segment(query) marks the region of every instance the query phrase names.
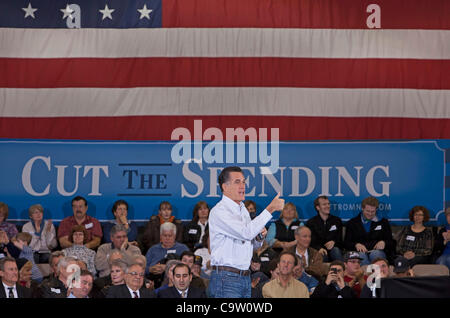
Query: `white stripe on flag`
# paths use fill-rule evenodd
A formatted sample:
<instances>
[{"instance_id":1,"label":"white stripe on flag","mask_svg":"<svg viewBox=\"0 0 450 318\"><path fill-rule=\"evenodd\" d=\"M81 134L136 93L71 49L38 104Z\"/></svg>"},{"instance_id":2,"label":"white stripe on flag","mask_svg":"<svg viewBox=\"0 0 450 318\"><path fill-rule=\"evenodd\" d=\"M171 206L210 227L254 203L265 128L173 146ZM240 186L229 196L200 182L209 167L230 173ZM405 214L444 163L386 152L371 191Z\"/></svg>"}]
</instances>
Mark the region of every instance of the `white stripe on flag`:
<instances>
[{"instance_id":1,"label":"white stripe on flag","mask_svg":"<svg viewBox=\"0 0 450 318\"><path fill-rule=\"evenodd\" d=\"M145 29L20 29L2 28L0 32L1 45L0 50L0 57L19 58L34 58L107 57L113 58L128 57L284 57L329 58L388 58L411 59L450 59L450 30L367 30L325 29L291 29L187 28Z\"/></svg>"},{"instance_id":2,"label":"white stripe on flag","mask_svg":"<svg viewBox=\"0 0 450 318\"><path fill-rule=\"evenodd\" d=\"M47 117L70 116L78 117L107 116L170 115L238 115L352 117L399 117L422 118L450 118L450 90L380 89L279 88L219 88L215 87L209 88L150 87L124 89L96 88L21 89L9 88L0 88L0 112L3 117Z\"/></svg>"}]
</instances>

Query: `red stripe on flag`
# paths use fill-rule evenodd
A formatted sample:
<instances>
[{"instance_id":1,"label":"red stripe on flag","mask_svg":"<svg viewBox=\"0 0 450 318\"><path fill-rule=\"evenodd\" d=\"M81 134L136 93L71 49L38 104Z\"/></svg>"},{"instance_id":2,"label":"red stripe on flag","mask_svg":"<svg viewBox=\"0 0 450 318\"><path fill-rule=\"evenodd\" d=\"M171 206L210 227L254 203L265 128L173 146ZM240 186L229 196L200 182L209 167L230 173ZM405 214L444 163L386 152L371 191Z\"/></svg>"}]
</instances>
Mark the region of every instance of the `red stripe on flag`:
<instances>
[{"instance_id":1,"label":"red stripe on flag","mask_svg":"<svg viewBox=\"0 0 450 318\"><path fill-rule=\"evenodd\" d=\"M163 0L163 27L245 27L290 28L329 28L352 29L367 29L367 19L373 12L367 12L368 5L377 4L380 8L381 29L450 29L450 0L433 0L429 1L417 0L280 0Z\"/></svg>"},{"instance_id":2,"label":"red stripe on flag","mask_svg":"<svg viewBox=\"0 0 450 318\"><path fill-rule=\"evenodd\" d=\"M224 134L227 128L279 128L280 140L290 141L299 140L352 140L359 139L363 140L384 139L450 139L450 119L381 118L294 117L265 116L141 116L133 117L75 117L53 118L0 118L0 138L63 139L102 140L170 140L173 129L180 127L187 127L193 135L195 119L202 120L202 130L212 127L218 127Z\"/></svg>"},{"instance_id":3,"label":"red stripe on flag","mask_svg":"<svg viewBox=\"0 0 450 318\"><path fill-rule=\"evenodd\" d=\"M400 88L423 89L450 89L450 60L378 59L324 59L302 58L125 58L109 59L91 58L57 59L7 59L0 59L0 67L5 75L0 77L0 87L17 88L97 87L108 88L151 87L303 87L342 88Z\"/></svg>"}]
</instances>

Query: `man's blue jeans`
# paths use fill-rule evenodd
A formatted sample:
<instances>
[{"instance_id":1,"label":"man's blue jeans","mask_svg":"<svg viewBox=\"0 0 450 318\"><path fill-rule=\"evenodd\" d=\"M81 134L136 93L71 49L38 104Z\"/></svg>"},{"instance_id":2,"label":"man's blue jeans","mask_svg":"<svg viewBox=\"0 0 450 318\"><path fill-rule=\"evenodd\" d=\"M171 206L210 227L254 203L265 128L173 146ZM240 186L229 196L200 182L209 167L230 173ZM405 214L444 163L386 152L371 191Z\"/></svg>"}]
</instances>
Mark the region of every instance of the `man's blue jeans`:
<instances>
[{"instance_id":1,"label":"man's blue jeans","mask_svg":"<svg viewBox=\"0 0 450 318\"><path fill-rule=\"evenodd\" d=\"M251 280L250 276L244 276L236 273L220 270L212 270L211 276L208 289L209 289L208 295L212 298L251 298Z\"/></svg>"},{"instance_id":2,"label":"man's blue jeans","mask_svg":"<svg viewBox=\"0 0 450 318\"><path fill-rule=\"evenodd\" d=\"M373 250L367 253L361 252L359 252L359 256L363 259L361 262L361 266L371 264L372 261L378 258L386 258L386 255L384 251L380 250Z\"/></svg>"}]
</instances>

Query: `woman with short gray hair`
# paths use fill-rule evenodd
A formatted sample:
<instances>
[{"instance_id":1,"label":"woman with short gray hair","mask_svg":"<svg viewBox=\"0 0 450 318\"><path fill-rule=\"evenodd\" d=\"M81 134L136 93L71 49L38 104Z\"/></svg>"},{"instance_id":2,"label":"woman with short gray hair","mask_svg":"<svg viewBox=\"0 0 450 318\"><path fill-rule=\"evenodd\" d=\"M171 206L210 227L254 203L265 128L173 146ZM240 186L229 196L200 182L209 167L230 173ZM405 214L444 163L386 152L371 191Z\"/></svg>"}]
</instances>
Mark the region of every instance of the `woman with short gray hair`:
<instances>
[{"instance_id":1,"label":"woman with short gray hair","mask_svg":"<svg viewBox=\"0 0 450 318\"><path fill-rule=\"evenodd\" d=\"M56 233L55 228L51 220L44 220L44 208L39 204L35 204L29 207L28 213L31 220L23 225L22 231L31 234L32 238L31 242L29 245L32 249L34 253L34 257L35 263L48 263L51 251L57 246Z\"/></svg>"}]
</instances>

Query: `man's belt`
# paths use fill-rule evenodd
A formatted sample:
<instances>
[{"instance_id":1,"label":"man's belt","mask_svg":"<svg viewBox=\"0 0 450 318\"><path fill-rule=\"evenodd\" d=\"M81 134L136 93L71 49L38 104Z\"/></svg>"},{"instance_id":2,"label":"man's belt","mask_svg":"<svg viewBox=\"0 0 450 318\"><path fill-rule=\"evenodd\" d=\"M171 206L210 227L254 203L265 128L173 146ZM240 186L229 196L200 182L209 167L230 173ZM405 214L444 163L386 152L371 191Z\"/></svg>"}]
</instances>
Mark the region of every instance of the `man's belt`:
<instances>
[{"instance_id":1,"label":"man's belt","mask_svg":"<svg viewBox=\"0 0 450 318\"><path fill-rule=\"evenodd\" d=\"M233 267L227 266L212 266L212 269L215 270L219 270L231 272L238 274L242 276L249 276L251 272L249 271L251 270L241 270Z\"/></svg>"}]
</instances>

